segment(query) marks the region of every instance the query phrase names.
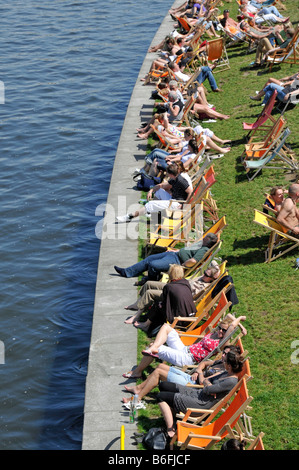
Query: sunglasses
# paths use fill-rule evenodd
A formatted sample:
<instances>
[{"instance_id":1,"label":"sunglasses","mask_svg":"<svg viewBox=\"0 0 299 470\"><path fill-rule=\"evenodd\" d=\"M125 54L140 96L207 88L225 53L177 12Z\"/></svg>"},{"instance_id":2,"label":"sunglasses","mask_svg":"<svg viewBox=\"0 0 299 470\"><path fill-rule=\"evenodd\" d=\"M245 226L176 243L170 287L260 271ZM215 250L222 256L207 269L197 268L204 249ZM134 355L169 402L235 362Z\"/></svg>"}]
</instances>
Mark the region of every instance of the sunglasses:
<instances>
[{"instance_id":1,"label":"sunglasses","mask_svg":"<svg viewBox=\"0 0 299 470\"><path fill-rule=\"evenodd\" d=\"M218 329L224 333L227 332L227 329L223 328L219 326L218 325Z\"/></svg>"}]
</instances>

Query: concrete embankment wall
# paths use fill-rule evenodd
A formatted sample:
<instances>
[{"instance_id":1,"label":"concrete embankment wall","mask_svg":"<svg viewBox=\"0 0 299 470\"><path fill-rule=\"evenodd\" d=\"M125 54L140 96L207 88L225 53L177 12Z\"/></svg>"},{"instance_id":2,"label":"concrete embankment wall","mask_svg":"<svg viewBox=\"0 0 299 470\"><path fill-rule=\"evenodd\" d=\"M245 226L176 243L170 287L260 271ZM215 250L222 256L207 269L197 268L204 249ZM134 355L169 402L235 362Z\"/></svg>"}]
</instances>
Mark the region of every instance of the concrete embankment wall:
<instances>
[{"instance_id":1,"label":"concrete embankment wall","mask_svg":"<svg viewBox=\"0 0 299 470\"><path fill-rule=\"evenodd\" d=\"M115 224L115 215L125 214L128 208L138 207L140 192L133 189L135 185L131 175L134 169L143 167L145 152L145 141L139 141L135 130L152 116L153 102L150 97L154 87L150 85L144 86L140 80L147 73L156 54L147 54L141 69L130 100L118 146L107 201L107 208L103 225L105 235L101 241L96 288L93 321L86 386L82 450L120 450L120 426L125 425L125 450L136 449L133 443L132 434L136 429L136 425L129 424L128 412L122 407L123 385L130 382L121 376L137 363L137 331L133 326L124 324L127 313L123 308L135 301L137 296L137 288L133 286L135 279L120 278L114 271L113 265L125 267L138 261L138 221L127 224ZM167 15L151 43L156 46L173 28L173 20ZM174 6L181 5L181 1L175 0Z\"/></svg>"}]
</instances>

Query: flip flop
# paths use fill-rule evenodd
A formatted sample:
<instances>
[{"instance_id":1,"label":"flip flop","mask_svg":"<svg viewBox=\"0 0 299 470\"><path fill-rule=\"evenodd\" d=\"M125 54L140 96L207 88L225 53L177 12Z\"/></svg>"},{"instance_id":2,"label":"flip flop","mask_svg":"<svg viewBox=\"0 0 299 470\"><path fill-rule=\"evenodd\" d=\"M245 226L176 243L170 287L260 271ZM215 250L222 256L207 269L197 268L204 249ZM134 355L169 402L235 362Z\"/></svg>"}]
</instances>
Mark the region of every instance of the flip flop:
<instances>
[{"instance_id":1,"label":"flip flop","mask_svg":"<svg viewBox=\"0 0 299 470\"><path fill-rule=\"evenodd\" d=\"M159 358L158 354L152 353L148 348L147 350L143 350L142 353L142 355L146 356L150 356L155 358Z\"/></svg>"}]
</instances>

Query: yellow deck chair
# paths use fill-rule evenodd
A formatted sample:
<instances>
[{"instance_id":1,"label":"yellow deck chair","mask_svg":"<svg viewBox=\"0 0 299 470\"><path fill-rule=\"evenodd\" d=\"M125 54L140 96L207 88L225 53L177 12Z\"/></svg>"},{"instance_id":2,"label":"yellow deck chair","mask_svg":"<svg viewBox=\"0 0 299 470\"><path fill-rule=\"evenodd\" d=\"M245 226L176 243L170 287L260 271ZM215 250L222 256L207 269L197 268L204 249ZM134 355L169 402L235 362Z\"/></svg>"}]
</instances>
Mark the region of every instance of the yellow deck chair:
<instances>
[{"instance_id":1,"label":"yellow deck chair","mask_svg":"<svg viewBox=\"0 0 299 470\"><path fill-rule=\"evenodd\" d=\"M201 339L207 334L213 330L219 321L221 317L225 314L226 310L231 306L231 302L228 302L226 297L224 291L223 291L210 301L214 301L213 307L214 309L203 324L199 326L196 326L203 318L208 312L207 307L209 304L199 312L198 316L195 322L192 323L189 328L184 331L179 332L181 339L185 346L189 346L194 343L194 341ZM181 319L187 317L176 317L172 325L173 328L176 328L177 324L183 320Z\"/></svg>"},{"instance_id":2,"label":"yellow deck chair","mask_svg":"<svg viewBox=\"0 0 299 470\"><path fill-rule=\"evenodd\" d=\"M288 231L287 229L277 222L275 218L256 209L255 208L254 217L254 222L270 231L270 236L267 249L265 253L266 263L269 263L274 260L299 247L299 239L287 233ZM274 254L274 250L280 248L285 248L277 254ZM288 245L291 243L291 246Z\"/></svg>"},{"instance_id":3,"label":"yellow deck chair","mask_svg":"<svg viewBox=\"0 0 299 470\"><path fill-rule=\"evenodd\" d=\"M243 378L239 389L231 402L224 412L220 414L215 420L201 426L183 421L177 421L177 434L170 444L173 445L175 441L180 450L190 449L195 450L208 450L212 448L215 443L220 441L226 437L235 438L237 433L233 431L242 413L245 411L253 399L248 393L245 378ZM217 408L213 414L217 412L222 411Z\"/></svg>"},{"instance_id":4,"label":"yellow deck chair","mask_svg":"<svg viewBox=\"0 0 299 470\"><path fill-rule=\"evenodd\" d=\"M165 218L162 224L158 225L155 231L150 233L148 241L146 245L146 257L154 251L165 251L169 248L174 248L179 243L193 242L197 236L199 237L202 232L201 216L202 212L202 205L194 205L187 211L181 211L181 217L173 219Z\"/></svg>"}]
</instances>

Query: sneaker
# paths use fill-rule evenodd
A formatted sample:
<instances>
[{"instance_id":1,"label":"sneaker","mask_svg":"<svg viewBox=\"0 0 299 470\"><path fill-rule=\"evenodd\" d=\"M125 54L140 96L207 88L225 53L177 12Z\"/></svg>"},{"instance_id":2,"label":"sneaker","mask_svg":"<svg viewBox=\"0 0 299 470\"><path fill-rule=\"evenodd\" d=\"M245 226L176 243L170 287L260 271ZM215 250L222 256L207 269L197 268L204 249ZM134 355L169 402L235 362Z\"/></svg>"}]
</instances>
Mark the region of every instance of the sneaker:
<instances>
[{"instance_id":1,"label":"sneaker","mask_svg":"<svg viewBox=\"0 0 299 470\"><path fill-rule=\"evenodd\" d=\"M132 221L131 220L131 216L130 218L129 214L127 214L123 216L117 216L116 219L119 223L124 223Z\"/></svg>"}]
</instances>

